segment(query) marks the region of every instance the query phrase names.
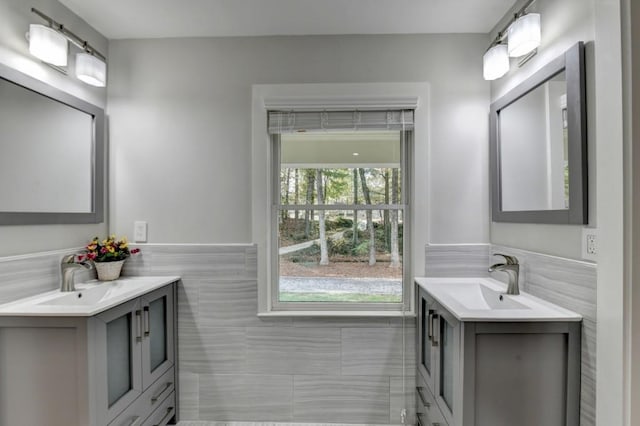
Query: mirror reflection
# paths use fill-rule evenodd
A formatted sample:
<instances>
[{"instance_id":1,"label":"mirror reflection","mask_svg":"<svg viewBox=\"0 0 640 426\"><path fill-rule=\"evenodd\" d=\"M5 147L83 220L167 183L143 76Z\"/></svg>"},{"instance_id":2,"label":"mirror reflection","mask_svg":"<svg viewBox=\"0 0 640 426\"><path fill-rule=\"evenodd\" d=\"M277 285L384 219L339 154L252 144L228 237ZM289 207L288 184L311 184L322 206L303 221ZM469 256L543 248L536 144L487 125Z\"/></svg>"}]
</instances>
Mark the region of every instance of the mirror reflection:
<instances>
[{"instance_id":1,"label":"mirror reflection","mask_svg":"<svg viewBox=\"0 0 640 426\"><path fill-rule=\"evenodd\" d=\"M500 175L502 211L569 210L569 174L567 106L567 92L566 75L563 71L502 109L499 117L500 151Z\"/></svg>"},{"instance_id":2,"label":"mirror reflection","mask_svg":"<svg viewBox=\"0 0 640 426\"><path fill-rule=\"evenodd\" d=\"M37 212L88 213L93 211L93 176L94 132L93 116L89 114L4 79L0 79L0 174L0 210L4 212Z\"/></svg>"}]
</instances>

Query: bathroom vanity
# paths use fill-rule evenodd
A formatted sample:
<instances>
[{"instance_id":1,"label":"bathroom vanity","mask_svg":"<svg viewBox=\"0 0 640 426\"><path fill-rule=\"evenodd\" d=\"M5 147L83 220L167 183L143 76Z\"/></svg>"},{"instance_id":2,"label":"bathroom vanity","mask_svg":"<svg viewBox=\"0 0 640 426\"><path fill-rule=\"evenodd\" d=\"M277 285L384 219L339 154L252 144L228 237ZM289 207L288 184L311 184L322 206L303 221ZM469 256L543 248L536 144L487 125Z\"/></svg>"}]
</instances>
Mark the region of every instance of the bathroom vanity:
<instances>
[{"instance_id":1,"label":"bathroom vanity","mask_svg":"<svg viewBox=\"0 0 640 426\"><path fill-rule=\"evenodd\" d=\"M506 285L488 278L416 278L417 312L417 419L421 426L579 426L581 321L580 315L524 293L516 296L504 294Z\"/></svg>"},{"instance_id":2,"label":"bathroom vanity","mask_svg":"<svg viewBox=\"0 0 640 426\"><path fill-rule=\"evenodd\" d=\"M176 288L179 277L131 277L105 283L94 282L77 286L76 291L63 293L55 291L0 306L0 425L95 426L164 425L177 420Z\"/></svg>"}]
</instances>

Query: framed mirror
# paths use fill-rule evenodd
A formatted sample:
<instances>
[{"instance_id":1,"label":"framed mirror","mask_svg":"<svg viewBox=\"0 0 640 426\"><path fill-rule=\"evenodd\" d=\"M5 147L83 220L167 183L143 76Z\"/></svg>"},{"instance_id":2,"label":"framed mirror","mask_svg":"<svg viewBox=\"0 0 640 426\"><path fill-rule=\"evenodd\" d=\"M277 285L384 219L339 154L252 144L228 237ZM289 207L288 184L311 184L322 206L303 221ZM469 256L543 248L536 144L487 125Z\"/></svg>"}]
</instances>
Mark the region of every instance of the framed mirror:
<instances>
[{"instance_id":1,"label":"framed mirror","mask_svg":"<svg viewBox=\"0 0 640 426\"><path fill-rule=\"evenodd\" d=\"M63 224L100 223L104 217L104 110L8 67L0 64L0 225Z\"/></svg>"},{"instance_id":2,"label":"framed mirror","mask_svg":"<svg viewBox=\"0 0 640 426\"><path fill-rule=\"evenodd\" d=\"M496 222L571 224L588 224L586 101L584 54L584 44L579 42L491 105L490 118L490 161L492 185L492 220Z\"/></svg>"}]
</instances>

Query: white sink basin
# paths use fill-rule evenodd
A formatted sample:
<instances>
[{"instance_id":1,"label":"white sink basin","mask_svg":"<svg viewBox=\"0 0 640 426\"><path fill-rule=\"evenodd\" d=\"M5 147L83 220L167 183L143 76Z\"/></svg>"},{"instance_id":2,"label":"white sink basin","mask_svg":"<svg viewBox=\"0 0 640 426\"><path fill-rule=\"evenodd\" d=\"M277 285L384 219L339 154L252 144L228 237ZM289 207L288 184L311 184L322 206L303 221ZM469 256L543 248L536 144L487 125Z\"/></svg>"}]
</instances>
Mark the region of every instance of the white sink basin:
<instances>
[{"instance_id":1,"label":"white sink basin","mask_svg":"<svg viewBox=\"0 0 640 426\"><path fill-rule=\"evenodd\" d=\"M454 298L467 309L472 310L518 309L531 309L531 307L517 301L514 297L492 289L480 283L451 283L445 290Z\"/></svg>"},{"instance_id":2,"label":"white sink basin","mask_svg":"<svg viewBox=\"0 0 640 426\"><path fill-rule=\"evenodd\" d=\"M40 305L75 306L96 304L109 297L109 289L107 285L103 287L96 287L78 291L61 293L56 297L37 303Z\"/></svg>"},{"instance_id":3,"label":"white sink basin","mask_svg":"<svg viewBox=\"0 0 640 426\"><path fill-rule=\"evenodd\" d=\"M506 284L490 278L479 277L477 278L416 278L416 283L458 319L462 321L578 321L582 319L580 315L556 305L523 292L518 295L506 295Z\"/></svg>"},{"instance_id":4,"label":"white sink basin","mask_svg":"<svg viewBox=\"0 0 640 426\"><path fill-rule=\"evenodd\" d=\"M88 306L107 302L112 299L120 298L125 295L134 292L147 285L147 281L138 279L121 279L102 283L95 282L86 284L80 284L76 286L76 291L72 292L58 292L36 304L43 305L68 306Z\"/></svg>"},{"instance_id":5,"label":"white sink basin","mask_svg":"<svg viewBox=\"0 0 640 426\"><path fill-rule=\"evenodd\" d=\"M0 306L0 316L92 316L120 304L179 279L179 277L172 276L170 277L129 277L107 282L91 281L84 284L77 284L75 292L61 292L57 290L44 293L5 304Z\"/></svg>"}]
</instances>

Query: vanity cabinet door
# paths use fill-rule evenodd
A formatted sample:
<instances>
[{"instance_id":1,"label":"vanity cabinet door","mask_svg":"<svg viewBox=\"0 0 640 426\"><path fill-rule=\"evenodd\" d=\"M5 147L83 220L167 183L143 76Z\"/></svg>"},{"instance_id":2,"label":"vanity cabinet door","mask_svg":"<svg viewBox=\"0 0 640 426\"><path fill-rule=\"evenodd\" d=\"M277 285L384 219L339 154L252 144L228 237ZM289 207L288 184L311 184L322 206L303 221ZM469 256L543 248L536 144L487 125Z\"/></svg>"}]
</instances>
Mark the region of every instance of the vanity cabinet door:
<instances>
[{"instance_id":1,"label":"vanity cabinet door","mask_svg":"<svg viewBox=\"0 0 640 426\"><path fill-rule=\"evenodd\" d=\"M139 397L143 391L142 376L140 368L142 355L141 347L142 337L142 313L139 299L135 299L96 316L94 322L94 329L96 336L96 370L95 379L97 383L96 390L96 407L99 414L97 418L111 420Z\"/></svg>"},{"instance_id":2,"label":"vanity cabinet door","mask_svg":"<svg viewBox=\"0 0 640 426\"><path fill-rule=\"evenodd\" d=\"M142 349L142 380L144 390L152 384L170 368L174 365L175 360L173 343L174 339L174 285L169 285L149 293L141 298L143 332Z\"/></svg>"},{"instance_id":3,"label":"vanity cabinet door","mask_svg":"<svg viewBox=\"0 0 640 426\"><path fill-rule=\"evenodd\" d=\"M433 302L428 296L425 291L418 287L416 293L418 297L416 306L418 307L418 343L417 341L418 370L429 388L431 392L435 392L435 380L436 348L433 343L434 331L434 319L435 311Z\"/></svg>"},{"instance_id":4,"label":"vanity cabinet door","mask_svg":"<svg viewBox=\"0 0 640 426\"><path fill-rule=\"evenodd\" d=\"M438 351L437 361L436 390L435 395L437 404L449 425L455 425L454 418L458 418L462 412L462 401L460 381L461 359L461 323L452 315L447 310L437 308L434 327L435 331L434 341Z\"/></svg>"}]
</instances>

